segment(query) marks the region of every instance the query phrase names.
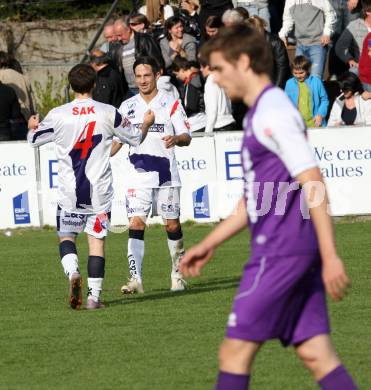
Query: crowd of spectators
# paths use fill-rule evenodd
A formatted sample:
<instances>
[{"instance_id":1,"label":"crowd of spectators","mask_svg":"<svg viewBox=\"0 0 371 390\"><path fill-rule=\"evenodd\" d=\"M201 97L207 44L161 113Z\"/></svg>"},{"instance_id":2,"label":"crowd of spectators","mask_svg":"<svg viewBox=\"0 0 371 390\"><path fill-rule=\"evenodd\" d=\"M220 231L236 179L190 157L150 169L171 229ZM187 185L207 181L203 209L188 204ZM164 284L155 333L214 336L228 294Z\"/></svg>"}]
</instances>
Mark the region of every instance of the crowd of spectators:
<instances>
[{"instance_id":1,"label":"crowd of spectators","mask_svg":"<svg viewBox=\"0 0 371 390\"><path fill-rule=\"evenodd\" d=\"M371 124L371 0L285 0L272 2L267 0L189 0L177 1L177 7L165 0L147 0L129 14L108 22L103 31L105 41L101 47L91 52L90 61L97 73L97 81L93 96L96 100L111 104L117 107L125 100L138 92L133 71L134 60L140 56L151 56L157 60L162 71L157 87L181 99L190 120L191 130L208 133L220 130L242 129L242 121L247 109L242 102L232 102L214 81L208 65L199 58L200 49L207 40L218 33L219 29L243 23L257 30L265 36L273 57L272 82L284 90L299 109L308 127ZM0 56L0 93L4 102L0 114L0 127L1 139L13 139L19 136L19 131L33 111L29 85L18 63L1 51ZM335 83L340 95L335 99L328 96L328 82ZM17 100L12 93L6 93L6 87L13 87ZM14 129L18 127L18 135L14 136Z\"/></svg>"}]
</instances>

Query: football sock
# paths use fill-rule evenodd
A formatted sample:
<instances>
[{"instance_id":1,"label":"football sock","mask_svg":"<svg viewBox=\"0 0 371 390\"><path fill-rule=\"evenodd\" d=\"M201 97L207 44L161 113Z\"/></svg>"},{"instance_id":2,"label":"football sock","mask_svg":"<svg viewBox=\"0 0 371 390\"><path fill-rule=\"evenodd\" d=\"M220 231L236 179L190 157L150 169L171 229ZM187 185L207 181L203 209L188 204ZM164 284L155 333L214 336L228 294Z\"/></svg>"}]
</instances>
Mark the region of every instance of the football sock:
<instances>
[{"instance_id":1,"label":"football sock","mask_svg":"<svg viewBox=\"0 0 371 390\"><path fill-rule=\"evenodd\" d=\"M129 229L128 252L127 257L128 255L129 270L131 278L136 278L140 283L142 279L142 265L144 254L144 230L137 230Z\"/></svg>"},{"instance_id":2,"label":"football sock","mask_svg":"<svg viewBox=\"0 0 371 390\"><path fill-rule=\"evenodd\" d=\"M75 273L79 273L77 252L75 243L69 240L64 240L59 245L60 256L65 275L71 280L72 275Z\"/></svg>"},{"instance_id":3,"label":"football sock","mask_svg":"<svg viewBox=\"0 0 371 390\"><path fill-rule=\"evenodd\" d=\"M172 263L172 268L171 277L175 277L179 276L179 272L178 269L180 260L184 253L183 235L181 229L177 230L179 231L173 232L167 232L168 239L167 241Z\"/></svg>"},{"instance_id":4,"label":"football sock","mask_svg":"<svg viewBox=\"0 0 371 390\"><path fill-rule=\"evenodd\" d=\"M234 374L221 371L219 371L217 384L214 390L247 390L248 388L250 376L246 374Z\"/></svg>"},{"instance_id":5,"label":"football sock","mask_svg":"<svg viewBox=\"0 0 371 390\"><path fill-rule=\"evenodd\" d=\"M88 259L88 297L93 299L96 302L98 302L102 289L103 281L104 277L105 259L99 256L89 256Z\"/></svg>"},{"instance_id":6,"label":"football sock","mask_svg":"<svg viewBox=\"0 0 371 390\"><path fill-rule=\"evenodd\" d=\"M343 365L340 365L320 380L319 384L322 390L357 390L357 387L352 378Z\"/></svg>"}]
</instances>

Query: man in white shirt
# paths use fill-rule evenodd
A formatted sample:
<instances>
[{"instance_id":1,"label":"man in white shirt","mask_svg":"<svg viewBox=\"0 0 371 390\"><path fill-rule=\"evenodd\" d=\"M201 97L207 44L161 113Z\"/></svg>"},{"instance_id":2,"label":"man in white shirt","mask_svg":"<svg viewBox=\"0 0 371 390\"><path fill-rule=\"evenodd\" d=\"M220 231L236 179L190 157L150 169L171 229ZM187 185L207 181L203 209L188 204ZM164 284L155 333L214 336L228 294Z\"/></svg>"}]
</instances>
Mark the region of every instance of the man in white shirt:
<instances>
[{"instance_id":1,"label":"man in white shirt","mask_svg":"<svg viewBox=\"0 0 371 390\"><path fill-rule=\"evenodd\" d=\"M144 254L144 240L145 220L152 206L152 215L159 215L163 218L168 238L168 246L172 262L171 283L171 291L183 290L185 286L182 276L178 270L178 265L181 257L184 252L182 229L179 221L180 207L180 180L173 146L188 146L191 141L188 121L181 103L162 91L157 91L156 82L160 76L159 68L156 60L151 57L142 57L137 59L133 66L137 85L139 89L139 94L123 102L119 109L122 115L129 118L134 126L141 126L143 115L147 110L152 110L156 115L155 123L150 127L146 141L139 146L130 147L129 160L126 180L128 188L126 195L127 214L130 222L129 227L128 256L130 279L127 285L122 286L122 293L143 292L141 271Z\"/></svg>"},{"instance_id":2,"label":"man in white shirt","mask_svg":"<svg viewBox=\"0 0 371 390\"><path fill-rule=\"evenodd\" d=\"M225 93L223 89L219 87L217 83L215 83L213 76L208 65L201 60L201 73L206 80L204 88L204 96L206 119L205 133L210 133L214 131L225 131L236 130L237 126L232 115L232 111L231 102Z\"/></svg>"},{"instance_id":3,"label":"man in white shirt","mask_svg":"<svg viewBox=\"0 0 371 390\"><path fill-rule=\"evenodd\" d=\"M138 145L145 139L148 129L154 122L153 112L145 112L142 126L134 126L112 106L94 101L91 97L97 74L90 65L80 64L72 68L68 75L69 82L76 95L76 99L67 104L57 107L50 111L40 124L37 116L30 117L29 124L28 142L35 147L51 142L55 143L56 156L59 164L58 177L59 181L58 190L57 228L61 261L64 271L70 282L70 295L69 300L71 308L78 309L82 303L81 290L82 280L78 266L78 259L75 241L77 234L83 231L87 232L89 249L88 265L88 292L87 309L97 309L105 307L100 300L105 269L104 242L107 233L113 196L112 177L109 161L113 136L118 137L121 142L131 145Z\"/></svg>"}]
</instances>

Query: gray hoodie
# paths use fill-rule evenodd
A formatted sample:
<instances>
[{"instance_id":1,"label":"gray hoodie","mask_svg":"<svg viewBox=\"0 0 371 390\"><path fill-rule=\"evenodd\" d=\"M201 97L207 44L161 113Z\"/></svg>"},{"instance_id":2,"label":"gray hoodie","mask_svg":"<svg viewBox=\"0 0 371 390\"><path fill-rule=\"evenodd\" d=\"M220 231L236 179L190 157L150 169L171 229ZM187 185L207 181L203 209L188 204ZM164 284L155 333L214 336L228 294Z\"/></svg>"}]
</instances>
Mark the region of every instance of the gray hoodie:
<instances>
[{"instance_id":1,"label":"gray hoodie","mask_svg":"<svg viewBox=\"0 0 371 390\"><path fill-rule=\"evenodd\" d=\"M363 18L359 18L351 22L350 22L339 38L335 46L335 51L337 56L345 63L353 59L357 62L359 61L360 53L362 49L363 42L368 33L368 29Z\"/></svg>"},{"instance_id":2,"label":"gray hoodie","mask_svg":"<svg viewBox=\"0 0 371 390\"><path fill-rule=\"evenodd\" d=\"M175 86L172 84L170 80L170 76L160 76L160 77L157 82L157 89L160 91L164 91L167 95L172 96L175 100L179 99L179 93Z\"/></svg>"}]
</instances>

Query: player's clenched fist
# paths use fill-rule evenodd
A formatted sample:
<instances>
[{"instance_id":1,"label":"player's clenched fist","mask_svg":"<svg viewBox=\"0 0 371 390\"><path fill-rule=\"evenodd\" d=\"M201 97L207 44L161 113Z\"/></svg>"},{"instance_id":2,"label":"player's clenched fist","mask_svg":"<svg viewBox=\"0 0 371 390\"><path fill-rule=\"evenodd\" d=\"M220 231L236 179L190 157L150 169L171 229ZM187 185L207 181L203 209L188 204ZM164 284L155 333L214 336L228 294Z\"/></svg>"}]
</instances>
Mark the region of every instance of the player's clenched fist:
<instances>
[{"instance_id":1,"label":"player's clenched fist","mask_svg":"<svg viewBox=\"0 0 371 390\"><path fill-rule=\"evenodd\" d=\"M36 130L38 128L39 124L39 114L35 114L30 117L28 121L28 128L32 130Z\"/></svg>"},{"instance_id":2,"label":"player's clenched fist","mask_svg":"<svg viewBox=\"0 0 371 390\"><path fill-rule=\"evenodd\" d=\"M143 126L144 124L147 128L148 127L152 126L155 120L155 115L153 111L152 110L148 110L144 115L143 120Z\"/></svg>"}]
</instances>

